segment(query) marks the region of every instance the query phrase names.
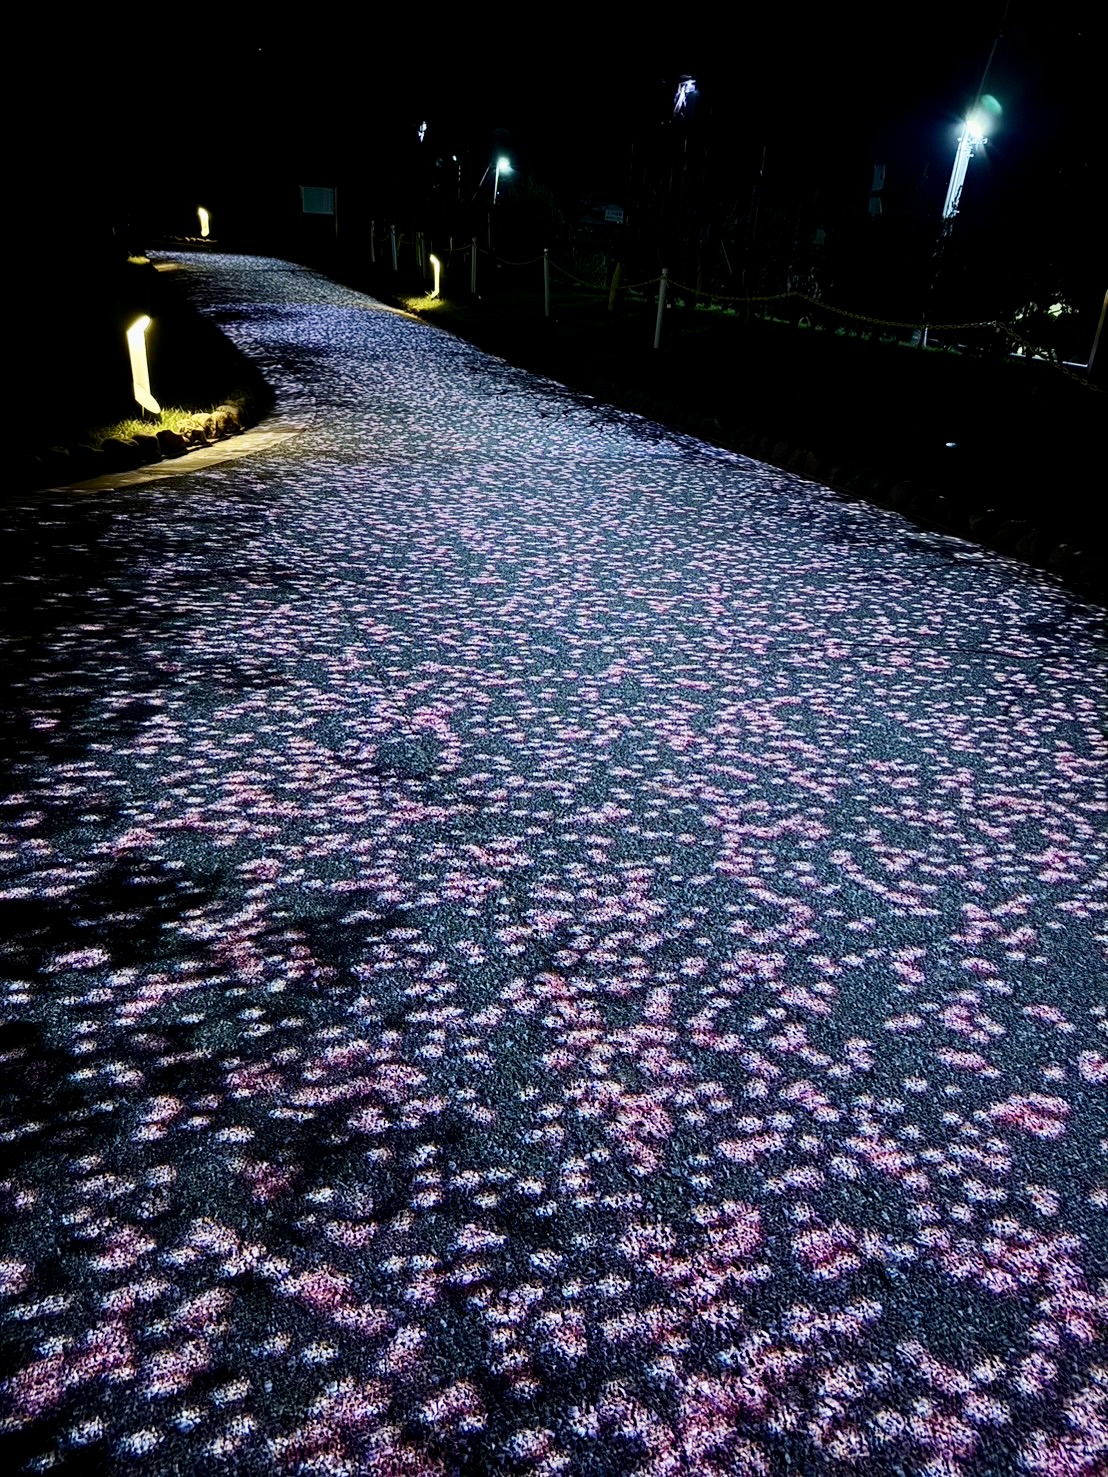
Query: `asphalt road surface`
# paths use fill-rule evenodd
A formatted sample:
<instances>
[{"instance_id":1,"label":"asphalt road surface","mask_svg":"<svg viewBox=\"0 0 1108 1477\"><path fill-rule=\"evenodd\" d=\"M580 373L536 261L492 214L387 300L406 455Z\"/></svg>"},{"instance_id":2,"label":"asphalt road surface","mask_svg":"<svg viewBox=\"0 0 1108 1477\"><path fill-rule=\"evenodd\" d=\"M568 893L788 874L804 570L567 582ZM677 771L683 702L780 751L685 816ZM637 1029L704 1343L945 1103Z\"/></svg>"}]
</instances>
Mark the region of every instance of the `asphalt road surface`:
<instances>
[{"instance_id":1,"label":"asphalt road surface","mask_svg":"<svg viewBox=\"0 0 1108 1477\"><path fill-rule=\"evenodd\" d=\"M207 255L189 263L191 291L275 382L290 435L254 455L109 492L55 492L8 505L3 932L0 1321L5 1341L0 1435L10 1471L122 1474L779 1474L1091 1474L1108 1466L1106 1017L1105 640L1100 619L1047 576L778 471L568 393L285 262Z\"/></svg>"}]
</instances>

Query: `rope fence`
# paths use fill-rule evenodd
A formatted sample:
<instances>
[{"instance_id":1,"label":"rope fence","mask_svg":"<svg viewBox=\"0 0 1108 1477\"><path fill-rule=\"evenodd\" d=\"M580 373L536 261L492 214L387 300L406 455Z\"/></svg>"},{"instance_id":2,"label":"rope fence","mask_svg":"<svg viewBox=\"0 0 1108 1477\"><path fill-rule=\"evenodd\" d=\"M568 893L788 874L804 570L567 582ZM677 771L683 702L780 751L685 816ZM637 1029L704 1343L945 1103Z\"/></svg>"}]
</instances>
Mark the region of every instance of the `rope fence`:
<instances>
[{"instance_id":1,"label":"rope fence","mask_svg":"<svg viewBox=\"0 0 1108 1477\"><path fill-rule=\"evenodd\" d=\"M990 329L1003 337L1018 353L1048 364L1060 374L1099 394L1102 387L1058 361L1057 355L1031 342L1007 324L997 320L980 320L957 323L925 323L881 318L841 307L794 288L772 293L731 295L671 280L664 268L655 276L632 283L619 281L619 267L611 284L605 286L588 281L549 257L548 251L520 261L500 257L493 249L480 246L474 236L468 244L455 246L452 240L447 261L470 259L470 292L476 295L478 255L502 267L525 269L543 263L545 316L551 317L551 282L553 273L587 292L608 297L611 309L620 295L635 292L657 293L659 301L654 343L659 348L667 293L678 293L693 300L693 307L731 305L748 307L792 301L805 304L817 314L825 314L874 329L912 335L914 341L924 346L930 333L965 335ZM426 236L417 232L413 237L397 234L392 230L397 249L402 244L415 244L418 268L423 271L429 256ZM395 249L392 269L397 270Z\"/></svg>"}]
</instances>

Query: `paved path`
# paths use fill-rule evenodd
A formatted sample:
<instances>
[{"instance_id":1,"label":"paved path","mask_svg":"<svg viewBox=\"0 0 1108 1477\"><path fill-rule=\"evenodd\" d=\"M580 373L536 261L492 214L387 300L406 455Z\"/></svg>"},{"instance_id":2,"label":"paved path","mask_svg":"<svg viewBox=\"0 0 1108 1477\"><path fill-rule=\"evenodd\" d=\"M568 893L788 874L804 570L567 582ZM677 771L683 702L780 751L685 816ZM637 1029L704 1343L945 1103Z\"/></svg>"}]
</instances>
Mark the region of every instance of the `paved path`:
<instances>
[{"instance_id":1,"label":"paved path","mask_svg":"<svg viewBox=\"0 0 1108 1477\"><path fill-rule=\"evenodd\" d=\"M190 268L196 294L274 379L297 434L254 457L111 493L46 495L11 508L6 754L2 1190L10 1229L0 1268L8 1470L157 1474L742 1473L1094 1474L1108 1459L1106 1315L1105 644L1096 616L1044 576L769 468L584 401L286 263L208 256Z\"/></svg>"}]
</instances>

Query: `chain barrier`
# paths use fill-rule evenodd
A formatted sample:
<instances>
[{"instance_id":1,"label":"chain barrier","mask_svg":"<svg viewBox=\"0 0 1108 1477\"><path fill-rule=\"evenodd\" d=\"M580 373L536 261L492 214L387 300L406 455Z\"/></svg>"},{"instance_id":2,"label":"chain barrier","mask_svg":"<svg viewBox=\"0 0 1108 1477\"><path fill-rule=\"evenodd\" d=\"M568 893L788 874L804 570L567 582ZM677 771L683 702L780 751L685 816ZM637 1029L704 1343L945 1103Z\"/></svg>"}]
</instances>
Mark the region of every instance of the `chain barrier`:
<instances>
[{"instance_id":1,"label":"chain barrier","mask_svg":"<svg viewBox=\"0 0 1108 1477\"><path fill-rule=\"evenodd\" d=\"M796 290L767 294L728 295L696 288L669 278L666 283L669 290L691 295L708 303L753 304L798 300L816 309L850 321L900 332L923 333L964 333L972 330L989 329L1002 334L1030 357L1045 363L1061 374L1088 389L1101 394L1101 387L1058 361L1056 357L1027 340L1007 325L996 320L981 320L959 323L928 323L882 319L839 307ZM519 268L531 266L543 261L543 254L520 262L507 260L472 243L456 249L452 254L464 258L475 250L504 266ZM549 259L549 268L581 287L601 295L609 293L610 288L589 283L554 261ZM660 276L633 283L621 283L617 289L621 293L653 288L660 283ZM408 239L402 235L397 238L397 247Z\"/></svg>"},{"instance_id":2,"label":"chain barrier","mask_svg":"<svg viewBox=\"0 0 1108 1477\"><path fill-rule=\"evenodd\" d=\"M798 299L822 310L856 321L878 326L911 331L933 330L945 332L998 326L994 320L985 320L955 324L928 324L882 319L840 308L797 290L790 290L780 293L756 296L732 297L701 290L699 296L710 301L719 301L752 303ZM670 285L681 292L696 294L696 289L670 279Z\"/></svg>"},{"instance_id":3,"label":"chain barrier","mask_svg":"<svg viewBox=\"0 0 1108 1477\"><path fill-rule=\"evenodd\" d=\"M705 298L709 301L748 302L762 302L798 299L816 308L853 321L891 329L923 333L935 331L944 333L961 332L977 329L993 329L1017 344L1032 357L1045 362L1060 373L1089 389L1100 394L1102 388L1080 374L1071 370L1041 348L1030 343L1006 325L996 320L980 320L955 324L907 322L881 319L843 309L795 290L766 296L730 297L701 291L698 295L696 289L670 280L669 285L677 290Z\"/></svg>"},{"instance_id":4,"label":"chain barrier","mask_svg":"<svg viewBox=\"0 0 1108 1477\"><path fill-rule=\"evenodd\" d=\"M543 260L542 255L523 261L518 262L509 260L501 257L494 252L487 251L484 247L479 247L478 250L484 255L489 257L500 265L512 267L523 267L532 265Z\"/></svg>"},{"instance_id":5,"label":"chain barrier","mask_svg":"<svg viewBox=\"0 0 1108 1477\"><path fill-rule=\"evenodd\" d=\"M1102 387L1084 376L1075 372L1028 341L1006 325L997 323L995 327L1012 341L1016 343L1032 357L1043 359L1060 373L1097 393L1103 393Z\"/></svg>"},{"instance_id":6,"label":"chain barrier","mask_svg":"<svg viewBox=\"0 0 1108 1477\"><path fill-rule=\"evenodd\" d=\"M581 286L593 291L606 295L611 291L610 286L600 285L589 283L563 268L551 259L550 267ZM620 283L617 291L622 292L637 290L646 287L655 286L660 279L655 277L640 282L630 283Z\"/></svg>"},{"instance_id":7,"label":"chain barrier","mask_svg":"<svg viewBox=\"0 0 1108 1477\"><path fill-rule=\"evenodd\" d=\"M607 288L587 282L561 266L556 261L550 260L550 269L557 272L580 286L584 287L591 291L607 292Z\"/></svg>"}]
</instances>

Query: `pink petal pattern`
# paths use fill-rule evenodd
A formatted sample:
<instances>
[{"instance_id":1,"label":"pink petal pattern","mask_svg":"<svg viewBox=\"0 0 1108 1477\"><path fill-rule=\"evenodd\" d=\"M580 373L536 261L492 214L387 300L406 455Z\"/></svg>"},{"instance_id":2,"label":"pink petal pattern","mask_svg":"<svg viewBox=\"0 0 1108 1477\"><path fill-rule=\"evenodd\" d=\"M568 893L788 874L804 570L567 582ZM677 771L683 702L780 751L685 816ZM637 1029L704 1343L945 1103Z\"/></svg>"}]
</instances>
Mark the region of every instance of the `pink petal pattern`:
<instances>
[{"instance_id":1,"label":"pink petal pattern","mask_svg":"<svg viewBox=\"0 0 1108 1477\"><path fill-rule=\"evenodd\" d=\"M12 1470L165 1474L741 1473L1092 1474L1108 1470L1106 1303L1105 651L1099 618L1043 575L531 378L285 262L209 255L190 264L191 292L270 374L294 435L260 455L105 496L46 494L9 507L6 763L0 1196L8 1229L0 1267L5 1364L0 1423Z\"/></svg>"}]
</instances>

